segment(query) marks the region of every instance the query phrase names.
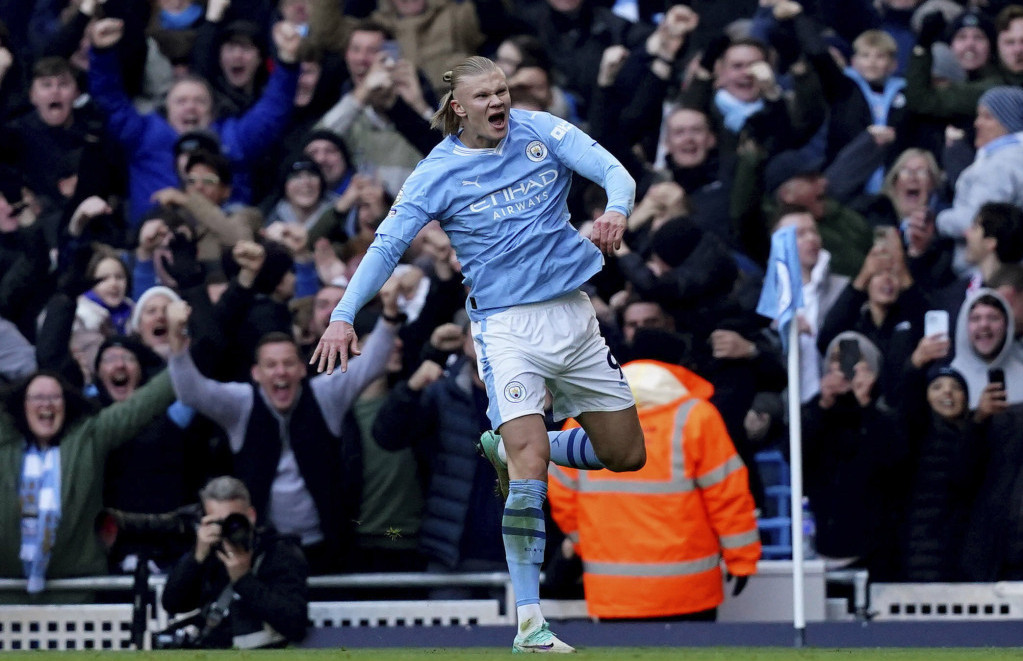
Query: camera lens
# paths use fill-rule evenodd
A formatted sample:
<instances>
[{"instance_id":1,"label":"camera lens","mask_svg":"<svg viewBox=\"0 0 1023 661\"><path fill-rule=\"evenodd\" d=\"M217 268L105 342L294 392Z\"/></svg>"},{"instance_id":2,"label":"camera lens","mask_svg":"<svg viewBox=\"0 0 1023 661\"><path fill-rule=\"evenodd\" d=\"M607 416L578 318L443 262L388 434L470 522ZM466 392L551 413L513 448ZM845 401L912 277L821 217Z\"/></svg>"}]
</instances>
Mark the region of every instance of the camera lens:
<instances>
[{"instance_id":1,"label":"camera lens","mask_svg":"<svg viewBox=\"0 0 1023 661\"><path fill-rule=\"evenodd\" d=\"M243 514L237 513L233 513L225 517L221 522L221 539L225 540L235 547L241 550L246 551L250 550L251 546L253 529L252 525L248 518Z\"/></svg>"}]
</instances>

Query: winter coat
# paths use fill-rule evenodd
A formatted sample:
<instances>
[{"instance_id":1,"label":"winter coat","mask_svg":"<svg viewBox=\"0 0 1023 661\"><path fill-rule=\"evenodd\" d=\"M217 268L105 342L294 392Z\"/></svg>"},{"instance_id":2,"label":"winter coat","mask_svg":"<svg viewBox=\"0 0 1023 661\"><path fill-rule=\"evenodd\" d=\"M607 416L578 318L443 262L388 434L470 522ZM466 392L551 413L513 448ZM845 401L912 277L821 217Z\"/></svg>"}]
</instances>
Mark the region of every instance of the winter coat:
<instances>
[{"instance_id":1,"label":"winter coat","mask_svg":"<svg viewBox=\"0 0 1023 661\"><path fill-rule=\"evenodd\" d=\"M380 0L377 9L370 18L388 29L400 45L402 57L412 62L426 74L435 90L447 90L442 74L475 53L484 40L474 4L470 1L457 2L453 0L427 0L424 12L415 16L401 16L394 7L392 0Z\"/></svg>"},{"instance_id":2,"label":"winter coat","mask_svg":"<svg viewBox=\"0 0 1023 661\"><path fill-rule=\"evenodd\" d=\"M71 424L60 439L61 515L47 572L47 579L107 574L106 556L94 531L94 521L102 506L104 462L111 451L137 436L144 427L163 414L175 399L168 374L164 371L128 399ZM0 492L5 495L0 499L0 577L24 578L24 570L19 555L21 539L21 517L19 493L25 442L7 417L0 417Z\"/></svg>"},{"instance_id":3,"label":"winter coat","mask_svg":"<svg viewBox=\"0 0 1023 661\"><path fill-rule=\"evenodd\" d=\"M179 186L174 159L174 147L179 135L162 114L154 113L141 115L134 108L125 92L118 68L117 54L111 50L91 50L90 55L90 92L108 117L107 129L121 145L128 159L130 191L130 219L134 225L152 205L150 196L159 189ZM247 203L250 190L248 169L250 163L266 151L282 133L291 110L298 79L298 67L278 62L259 101L242 116L215 120L208 129L219 136L223 153L231 162L234 173L232 181L232 200Z\"/></svg>"},{"instance_id":4,"label":"winter coat","mask_svg":"<svg viewBox=\"0 0 1023 661\"><path fill-rule=\"evenodd\" d=\"M285 639L273 645L255 645L255 647L281 647L286 642L299 642L305 637L308 622L307 565L301 550L293 537L279 535L271 529L257 529L253 549L253 569L233 583L234 595L229 604L229 611L219 625L212 629L203 641L204 648L246 648L244 641L263 636L266 625ZM221 562L212 551L200 565L191 549L174 567L168 576L162 600L164 608L171 613L181 613L200 608L204 616L229 583L228 574Z\"/></svg>"},{"instance_id":5,"label":"winter coat","mask_svg":"<svg viewBox=\"0 0 1023 661\"><path fill-rule=\"evenodd\" d=\"M376 417L372 435L383 448L393 451L412 445L423 468L421 474L427 476L425 483L426 503L419 534L420 551L429 559L453 570L464 559L502 560L505 556L499 535L504 506L493 494L495 475L492 467L474 448L482 432L491 428L486 413L486 393L472 384L470 371L475 369L474 361L464 359L453 365L442 379L418 392L410 390L405 382L394 388Z\"/></svg>"},{"instance_id":6,"label":"winter coat","mask_svg":"<svg viewBox=\"0 0 1023 661\"><path fill-rule=\"evenodd\" d=\"M978 407L982 392L988 383L988 370L995 368L1004 369L1007 400L1009 404L1023 403L1023 362L1014 351L1015 324L1011 309L1003 297L996 291L985 288L980 288L968 293L958 313L954 338L954 357L951 366L960 372L967 382L969 407L972 411ZM977 298L986 295L994 296L999 302L1007 317L1006 340L996 357L988 361L977 354L970 344L967 330L969 313Z\"/></svg>"}]
</instances>

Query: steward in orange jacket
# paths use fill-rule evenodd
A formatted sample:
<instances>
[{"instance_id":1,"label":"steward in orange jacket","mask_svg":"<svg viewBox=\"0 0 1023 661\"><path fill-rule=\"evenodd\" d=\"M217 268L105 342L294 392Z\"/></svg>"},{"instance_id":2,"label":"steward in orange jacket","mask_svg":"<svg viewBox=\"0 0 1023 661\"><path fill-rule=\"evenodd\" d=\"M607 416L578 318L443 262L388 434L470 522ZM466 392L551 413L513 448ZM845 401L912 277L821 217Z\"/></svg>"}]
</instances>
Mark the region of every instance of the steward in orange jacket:
<instances>
[{"instance_id":1,"label":"steward in orange jacket","mask_svg":"<svg viewBox=\"0 0 1023 661\"><path fill-rule=\"evenodd\" d=\"M640 359L622 366L636 397L648 456L645 466L637 472L579 471L550 464L549 498L553 519L576 544L575 549L582 559L585 596L590 616L609 618L661 618L715 609L724 599L720 563L722 558L732 576L748 576L755 573L761 550L746 468L737 454L717 409L706 401L713 393L713 385L681 366ZM578 426L573 419L565 426Z\"/></svg>"}]
</instances>

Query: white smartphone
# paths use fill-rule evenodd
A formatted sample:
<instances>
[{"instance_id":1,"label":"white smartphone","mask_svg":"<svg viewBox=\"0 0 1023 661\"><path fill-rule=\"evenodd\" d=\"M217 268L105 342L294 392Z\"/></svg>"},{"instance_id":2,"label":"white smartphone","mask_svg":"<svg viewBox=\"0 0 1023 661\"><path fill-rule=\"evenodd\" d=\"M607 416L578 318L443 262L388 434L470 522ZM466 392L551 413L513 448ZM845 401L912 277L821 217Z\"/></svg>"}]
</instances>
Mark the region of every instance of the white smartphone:
<instances>
[{"instance_id":1,"label":"white smartphone","mask_svg":"<svg viewBox=\"0 0 1023 661\"><path fill-rule=\"evenodd\" d=\"M924 321L924 336L927 337L941 336L948 337L949 331L949 313L945 310L930 310L925 312Z\"/></svg>"}]
</instances>

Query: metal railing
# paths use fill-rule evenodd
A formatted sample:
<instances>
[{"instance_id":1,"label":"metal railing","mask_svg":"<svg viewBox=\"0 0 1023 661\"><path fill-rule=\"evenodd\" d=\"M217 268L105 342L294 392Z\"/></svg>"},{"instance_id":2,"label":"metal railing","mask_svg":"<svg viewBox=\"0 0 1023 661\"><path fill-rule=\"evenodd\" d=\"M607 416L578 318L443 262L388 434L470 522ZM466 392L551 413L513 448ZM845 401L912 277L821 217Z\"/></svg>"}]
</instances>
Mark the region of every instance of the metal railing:
<instances>
[{"instance_id":1,"label":"metal railing","mask_svg":"<svg viewBox=\"0 0 1023 661\"><path fill-rule=\"evenodd\" d=\"M397 599L384 601L313 601L309 607L310 622L319 627L440 626L471 624L513 624L515 616L514 598L508 574L503 572L442 574L424 573L386 573L333 575L309 577L308 584L313 590L382 588L396 590ZM141 605L146 623L144 636L133 635L132 624L138 613L130 598L135 592L135 579L130 576L106 576L48 580L46 590L52 593L98 592L103 593L124 592L128 603L64 605L44 605L22 604L0 605L0 651L24 649L130 649L134 647L150 648L150 633L166 628L171 620L160 602L167 577L156 575L148 577L146 602ZM503 591L504 599L471 599L455 600L401 599L400 590L443 588L496 588ZM25 579L0 579L0 594L24 593L28 587Z\"/></svg>"}]
</instances>

